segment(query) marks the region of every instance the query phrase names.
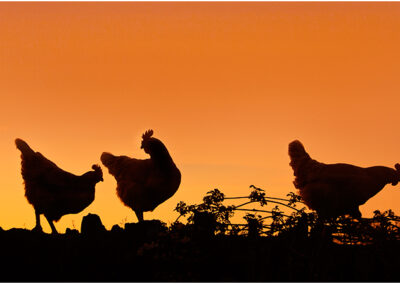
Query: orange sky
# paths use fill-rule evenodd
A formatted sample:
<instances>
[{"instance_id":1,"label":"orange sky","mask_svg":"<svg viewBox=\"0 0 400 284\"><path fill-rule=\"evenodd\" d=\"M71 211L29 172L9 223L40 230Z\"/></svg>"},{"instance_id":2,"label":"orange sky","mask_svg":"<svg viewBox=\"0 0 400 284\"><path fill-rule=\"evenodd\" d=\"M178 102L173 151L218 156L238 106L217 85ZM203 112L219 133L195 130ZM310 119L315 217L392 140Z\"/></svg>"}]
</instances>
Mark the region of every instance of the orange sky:
<instances>
[{"instance_id":1,"label":"orange sky","mask_svg":"<svg viewBox=\"0 0 400 284\"><path fill-rule=\"evenodd\" d=\"M13 227L33 228L35 223L33 207L25 200L20 169L20 154L13 143L18 136L64 169L79 175L87 171L93 163L100 163L100 154L104 151L141 158L147 157L140 147L141 133L150 128L154 129L156 137L164 142L182 173L182 183L177 193L153 212L144 214L146 219L158 218L168 223L174 221L178 214L172 211L180 200L190 203L199 202L207 191L217 187L229 196L247 195L251 183L265 189L268 195L282 197L295 190L287 150L288 143L295 139L301 140L312 157L325 163L344 162L362 166L383 165L391 167L400 160L399 125L400 3L300 2L213 3L97 2L82 3L42 2L1 2L0 10L0 226L6 229ZM55 226L62 233L66 227L80 228L81 217L89 213L99 214L107 228L122 222L136 222L135 214L118 200L115 190L116 182L103 166L105 182L97 184L95 201L80 214L64 216ZM376 209L385 210L390 208L400 215L400 187L388 186L360 209L367 218ZM50 232L48 224L42 216L44 230Z\"/></svg>"}]
</instances>

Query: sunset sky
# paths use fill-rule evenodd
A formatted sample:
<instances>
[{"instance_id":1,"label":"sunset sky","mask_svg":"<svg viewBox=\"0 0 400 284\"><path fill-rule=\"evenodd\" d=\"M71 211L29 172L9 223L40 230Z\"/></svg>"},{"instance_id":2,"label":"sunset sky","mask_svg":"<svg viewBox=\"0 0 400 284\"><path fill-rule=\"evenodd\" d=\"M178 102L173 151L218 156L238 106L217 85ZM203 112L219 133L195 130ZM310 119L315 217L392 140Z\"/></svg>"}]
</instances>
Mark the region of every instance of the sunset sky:
<instances>
[{"instance_id":1,"label":"sunset sky","mask_svg":"<svg viewBox=\"0 0 400 284\"><path fill-rule=\"evenodd\" d=\"M92 164L99 163L102 151L139 158L148 157L140 148L141 134L148 129L153 129L155 137L163 141L182 173L182 183L177 193L153 212L144 214L145 219L160 219L169 224L179 215L173 210L178 202L199 203L207 191L218 188L229 196L247 195L251 184L264 188L269 196L284 197L293 190L293 170L289 167L288 144L295 139L302 141L312 158L325 163L343 162L363 166L382 165L392 167L400 160L400 80L400 3L348 2L257 2L253 3L227 2L179 2L175 3L135 2L94 2L84 3L40 2L1 2L0 10L0 227L7 229L14 227L32 229L35 224L34 210L24 196L20 154L14 143L14 138L21 138L64 170L79 174L89 171ZM79 214L65 216L54 226L63 233L67 227L80 229L81 218L89 213L97 213L108 230L115 224L137 221L135 214L117 199L115 180L103 166L104 182L97 184L95 201ZM389 185L360 208L363 215L368 218L375 209L392 209L400 215L400 186ZM42 225L46 233L51 231L43 216Z\"/></svg>"}]
</instances>

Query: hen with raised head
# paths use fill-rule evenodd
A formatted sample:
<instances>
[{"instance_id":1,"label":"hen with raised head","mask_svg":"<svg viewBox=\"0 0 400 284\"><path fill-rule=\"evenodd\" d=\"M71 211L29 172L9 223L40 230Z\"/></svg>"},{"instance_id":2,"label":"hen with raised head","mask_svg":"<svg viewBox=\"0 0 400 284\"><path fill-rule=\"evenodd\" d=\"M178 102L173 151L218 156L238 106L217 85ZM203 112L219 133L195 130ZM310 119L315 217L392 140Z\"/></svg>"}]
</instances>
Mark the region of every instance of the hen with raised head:
<instances>
[{"instance_id":1,"label":"hen with raised head","mask_svg":"<svg viewBox=\"0 0 400 284\"><path fill-rule=\"evenodd\" d=\"M181 181L181 174L170 155L166 147L159 139L152 137L154 131L148 130L142 136L141 148L150 155L150 159L137 159L126 156L115 156L106 152L102 153L101 158L102 163L109 169L109 173L114 176L117 182L117 195L123 203L134 211L139 221L143 221L143 212L148 211L152 211L159 205L174 195L178 189Z\"/></svg>"},{"instance_id":2,"label":"hen with raised head","mask_svg":"<svg viewBox=\"0 0 400 284\"><path fill-rule=\"evenodd\" d=\"M358 208L384 188L386 184L396 185L400 180L400 165L396 164L394 169L382 166L375 166L365 168L343 163L331 164L327 164L321 163L311 158L300 141L296 140L289 144L289 155L291 160L290 165L293 169L295 178L294 185L299 191L300 195L307 206L311 209L317 211L318 215L325 218L334 217L349 214L360 219L361 214Z\"/></svg>"},{"instance_id":3,"label":"hen with raised head","mask_svg":"<svg viewBox=\"0 0 400 284\"><path fill-rule=\"evenodd\" d=\"M22 167L21 173L25 184L25 195L29 203L33 205L35 211L36 223L34 230L43 231L40 222L40 215L43 214L49 223L53 233L58 233L52 221L57 221L63 216L67 214L75 214L80 212L92 203L95 197L95 186L99 181L103 181L102 169L97 165L92 166L93 171L89 171L79 176L73 174L60 169L56 164L44 157L41 153L33 151L26 142L20 139L15 140L17 148L21 151Z\"/></svg>"}]
</instances>

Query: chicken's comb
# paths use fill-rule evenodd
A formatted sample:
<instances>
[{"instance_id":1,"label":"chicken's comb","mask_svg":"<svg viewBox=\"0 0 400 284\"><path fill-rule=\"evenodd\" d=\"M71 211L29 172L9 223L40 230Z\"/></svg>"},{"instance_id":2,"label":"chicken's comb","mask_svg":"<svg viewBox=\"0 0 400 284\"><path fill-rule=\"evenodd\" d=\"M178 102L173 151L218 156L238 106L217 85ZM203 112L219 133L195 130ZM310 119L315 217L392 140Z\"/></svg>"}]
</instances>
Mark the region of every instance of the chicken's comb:
<instances>
[{"instance_id":1,"label":"chicken's comb","mask_svg":"<svg viewBox=\"0 0 400 284\"><path fill-rule=\"evenodd\" d=\"M92 168L93 170L102 172L102 170L100 166L96 164L92 165Z\"/></svg>"},{"instance_id":2,"label":"chicken's comb","mask_svg":"<svg viewBox=\"0 0 400 284\"><path fill-rule=\"evenodd\" d=\"M142 135L142 139L145 140L149 139L153 134L153 130L149 129L151 130L148 130Z\"/></svg>"}]
</instances>

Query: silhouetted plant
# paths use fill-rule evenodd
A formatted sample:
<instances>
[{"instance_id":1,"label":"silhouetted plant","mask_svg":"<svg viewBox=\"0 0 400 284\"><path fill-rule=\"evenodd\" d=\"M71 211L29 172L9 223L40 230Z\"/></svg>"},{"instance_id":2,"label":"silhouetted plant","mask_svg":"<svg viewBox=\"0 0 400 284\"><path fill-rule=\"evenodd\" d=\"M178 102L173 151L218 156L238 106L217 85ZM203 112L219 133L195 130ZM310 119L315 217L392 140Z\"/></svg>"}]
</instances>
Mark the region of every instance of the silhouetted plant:
<instances>
[{"instance_id":1,"label":"silhouetted plant","mask_svg":"<svg viewBox=\"0 0 400 284\"><path fill-rule=\"evenodd\" d=\"M234 213L233 214L234 206L226 206L221 203L224 201L224 194L217 189L213 190L208 192L206 196L203 199L203 203L196 205L187 205L182 201L177 204L176 210L180 215L176 221L182 216L189 214L187 219L188 223L193 224L197 222L198 225L199 222L204 223L204 220L207 219L212 222L217 232L224 234L228 228L229 225L231 225L230 220Z\"/></svg>"},{"instance_id":2,"label":"silhouetted plant","mask_svg":"<svg viewBox=\"0 0 400 284\"><path fill-rule=\"evenodd\" d=\"M184 225L178 221L181 217L186 217L188 224L210 234L232 235L265 236L274 237L291 235L292 237L304 239L314 234L322 234L321 221L316 212L307 211L299 195L292 192L287 194L288 199L266 196L265 191L251 184L252 190L248 196L232 197L226 197L218 188L208 192L201 204L189 205L183 202L178 203L175 210L180 214L173 226ZM376 210L373 218L354 219L350 216L343 216L329 220L324 220L324 233L328 233L335 242L346 244L366 244L378 241L400 240L400 217L396 216L392 210L381 212ZM244 223L233 223L232 218L238 212L243 213ZM241 204L224 205L225 200L245 200ZM275 205L270 211L263 208L270 205ZM259 206L256 208L249 208L250 205Z\"/></svg>"},{"instance_id":3,"label":"silhouetted plant","mask_svg":"<svg viewBox=\"0 0 400 284\"><path fill-rule=\"evenodd\" d=\"M290 199L285 199L266 196L264 190L253 185L249 186L252 190L248 196L234 197L226 197L222 192L217 189L207 192L207 194L203 199L203 203L196 205L188 205L184 202L179 202L175 209L179 214L177 221L182 217L187 217L188 224L195 224L195 217L202 213L207 212L212 215L215 222L215 234L225 234L236 235L243 234L245 230L250 235L254 236L263 234L268 235L273 235L279 232L285 226L284 217L290 217L280 210L279 204L294 211L298 214L304 212L304 208L300 210L296 208L296 203L301 203L300 197L291 192L289 195ZM231 222L231 218L234 216L235 212L245 212L243 219L247 222L242 224L236 224ZM258 205L262 207L266 206L270 203L277 204L271 211L253 208L248 208L249 204ZM224 205L223 202L228 199L233 200L247 199L244 203L237 205ZM271 224L265 224L264 220L271 218ZM271 214L266 216L264 214Z\"/></svg>"},{"instance_id":4,"label":"silhouetted plant","mask_svg":"<svg viewBox=\"0 0 400 284\"><path fill-rule=\"evenodd\" d=\"M259 236L263 228L263 220L261 215L251 214L247 213L243 218L247 221L248 231L248 235L252 237L254 237Z\"/></svg>"}]
</instances>

